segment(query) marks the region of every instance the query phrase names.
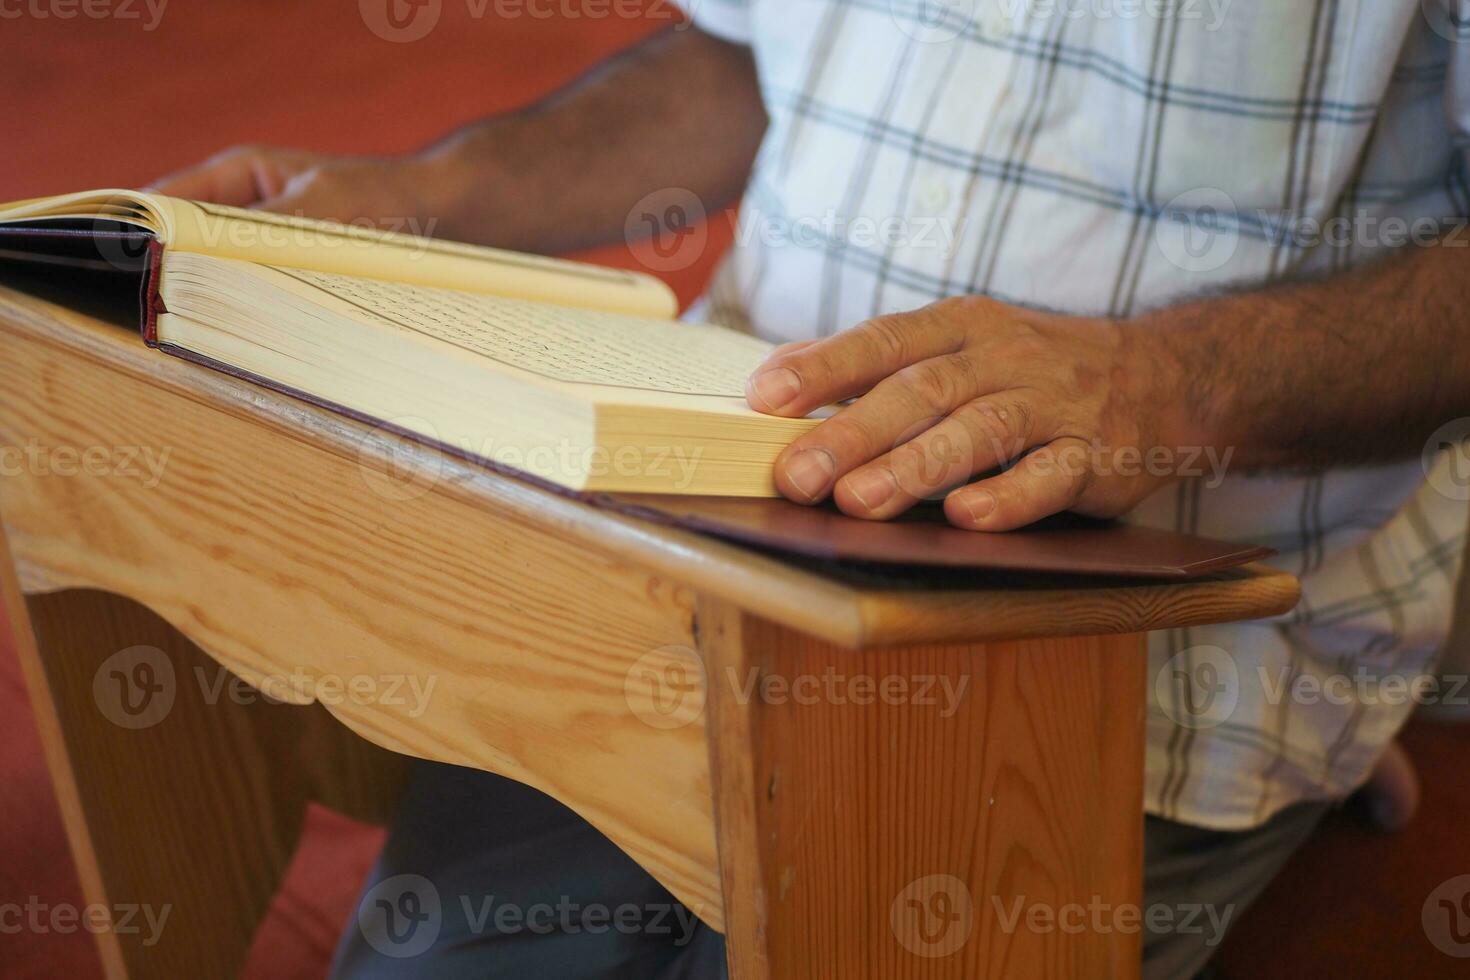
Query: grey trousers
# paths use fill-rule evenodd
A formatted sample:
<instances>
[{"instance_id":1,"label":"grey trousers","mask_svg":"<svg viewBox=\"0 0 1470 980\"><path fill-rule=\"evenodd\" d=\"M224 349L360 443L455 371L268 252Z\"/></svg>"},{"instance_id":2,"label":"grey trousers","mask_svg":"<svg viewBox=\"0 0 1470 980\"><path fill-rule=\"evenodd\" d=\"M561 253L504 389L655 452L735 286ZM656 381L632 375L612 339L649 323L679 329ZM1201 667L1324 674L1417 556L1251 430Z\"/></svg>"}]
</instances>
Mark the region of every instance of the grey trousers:
<instances>
[{"instance_id":1,"label":"grey trousers","mask_svg":"<svg viewBox=\"0 0 1470 980\"><path fill-rule=\"evenodd\" d=\"M723 937L706 927L623 852L570 810L536 791L497 776L449 766L419 765L380 857L336 952L333 980L540 980L722 980L726 975ZM1303 803L1249 833L1220 833L1148 817L1146 824L1145 906L1132 921L1144 932L1144 980L1190 980L1206 965L1226 931L1314 829L1329 805ZM1098 922L1128 924L1108 913Z\"/></svg>"}]
</instances>

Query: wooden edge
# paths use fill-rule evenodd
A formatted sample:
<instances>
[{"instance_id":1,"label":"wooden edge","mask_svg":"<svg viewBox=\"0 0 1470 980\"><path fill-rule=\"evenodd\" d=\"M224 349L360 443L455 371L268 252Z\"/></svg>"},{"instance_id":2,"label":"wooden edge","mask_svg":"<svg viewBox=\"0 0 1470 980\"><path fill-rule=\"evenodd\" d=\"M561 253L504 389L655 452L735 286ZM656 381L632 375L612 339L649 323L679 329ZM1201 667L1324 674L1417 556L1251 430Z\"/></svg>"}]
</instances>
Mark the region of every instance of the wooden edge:
<instances>
[{"instance_id":1,"label":"wooden edge","mask_svg":"<svg viewBox=\"0 0 1470 980\"><path fill-rule=\"evenodd\" d=\"M87 826L81 796L58 714L55 707L10 552L3 521L0 521L0 605L9 624L24 683L32 709L51 781L84 897L88 904L110 907L95 846ZM112 928L93 932L105 976L112 978L126 978L127 968L119 936Z\"/></svg>"},{"instance_id":2,"label":"wooden edge","mask_svg":"<svg viewBox=\"0 0 1470 980\"><path fill-rule=\"evenodd\" d=\"M857 647L949 642L987 642L1055 636L1093 636L1266 618L1286 613L1297 604L1302 590L1295 576L1258 562L1189 582L1134 584L1080 588L1003 589L988 592L902 591L873 592L860 596L861 620Z\"/></svg>"},{"instance_id":3,"label":"wooden edge","mask_svg":"<svg viewBox=\"0 0 1470 980\"><path fill-rule=\"evenodd\" d=\"M1127 632L1232 619L1253 619L1279 613L1296 601L1296 583L1289 574L1258 569L1248 574L1249 586L1231 573L1183 583L1092 584L1085 588L893 589L846 582L713 538L616 514L460 460L440 451L275 392L146 348L130 332L68 308L0 286L0 325L213 408L273 428L284 436L375 470L415 471L414 482L430 481L429 491L555 528L601 550L625 558L741 607L758 609L769 620L849 648L921 642L986 641L1023 637Z\"/></svg>"}]
</instances>

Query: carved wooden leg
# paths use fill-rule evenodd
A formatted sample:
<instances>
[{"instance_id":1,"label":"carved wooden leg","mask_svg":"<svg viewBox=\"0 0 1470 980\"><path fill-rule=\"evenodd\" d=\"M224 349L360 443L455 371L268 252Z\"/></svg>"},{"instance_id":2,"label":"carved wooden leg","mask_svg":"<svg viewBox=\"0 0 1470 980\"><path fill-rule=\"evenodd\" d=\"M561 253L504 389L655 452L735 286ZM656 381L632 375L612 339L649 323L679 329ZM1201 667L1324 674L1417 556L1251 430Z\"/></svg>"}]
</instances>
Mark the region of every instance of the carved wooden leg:
<instances>
[{"instance_id":1,"label":"carved wooden leg","mask_svg":"<svg viewBox=\"0 0 1470 980\"><path fill-rule=\"evenodd\" d=\"M36 644L29 652L22 638L20 656L39 660L44 687L31 686L32 701L55 716L74 778L75 798L61 801L78 862L90 851L96 868L82 870L83 881L93 880L87 899L120 910L137 908L134 918L100 935L111 975L138 977L233 976L242 964L254 930L278 884L295 845L307 801L307 784L292 761L293 705L245 702L226 674L160 618L129 600L96 591L70 591L28 598L27 605Z\"/></svg>"},{"instance_id":2,"label":"carved wooden leg","mask_svg":"<svg viewBox=\"0 0 1470 980\"><path fill-rule=\"evenodd\" d=\"M382 817L398 785L398 757L372 746L339 724L319 704L306 707L269 702L237 681L154 613L130 600L103 592L78 590L29 597L21 604L12 578L4 596L87 902L114 910L114 922L97 936L109 977L227 977L235 975L294 849L308 799L319 799L363 816Z\"/></svg>"},{"instance_id":3,"label":"carved wooden leg","mask_svg":"<svg viewBox=\"0 0 1470 980\"><path fill-rule=\"evenodd\" d=\"M1123 979L1138 975L1140 944L1136 917L1142 890L1142 775L1146 662L1141 636L1060 639L962 646L845 651L724 605L707 601L700 606L700 640L706 663L713 774L730 967L734 980L793 980L830 977Z\"/></svg>"}]
</instances>

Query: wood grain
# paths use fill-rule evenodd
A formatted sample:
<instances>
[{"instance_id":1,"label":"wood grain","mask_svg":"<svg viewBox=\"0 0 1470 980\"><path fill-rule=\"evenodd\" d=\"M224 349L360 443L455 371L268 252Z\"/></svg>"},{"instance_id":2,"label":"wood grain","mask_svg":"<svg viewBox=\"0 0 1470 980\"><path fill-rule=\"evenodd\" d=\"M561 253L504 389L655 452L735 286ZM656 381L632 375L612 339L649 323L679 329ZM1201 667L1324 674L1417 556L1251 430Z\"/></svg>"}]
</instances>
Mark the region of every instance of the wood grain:
<instances>
[{"instance_id":1,"label":"wood grain","mask_svg":"<svg viewBox=\"0 0 1470 980\"><path fill-rule=\"evenodd\" d=\"M700 604L701 645L708 662L711 741L732 975L737 980L825 977L942 978L1017 977L1077 980L1137 977L1140 949L1137 932L1029 926L1032 907L1062 916L1067 909L1136 909L1141 905L1145 654L1142 635L852 651L817 641L715 600ZM777 693L800 678L833 678L839 695L805 701ZM770 697L749 697L748 678L780 682ZM861 705L858 696L887 682L890 694Z\"/></svg>"},{"instance_id":2,"label":"wood grain","mask_svg":"<svg viewBox=\"0 0 1470 980\"><path fill-rule=\"evenodd\" d=\"M968 573L908 582L898 578L878 581L833 567L812 570L721 541L604 512L303 403L142 347L130 332L50 302L0 287L0 330L47 350L36 354L53 372L102 370L132 378L173 398L154 399L161 404L199 402L253 427L252 445L284 439L351 461L359 470L390 469L392 485L410 493L463 502L487 518L526 522L556 532L564 542L614 554L663 577L761 612L769 619L847 647L924 642L969 642L1081 631L1126 632L1274 615L1293 606L1300 592L1293 576L1262 566L1186 583L1071 583L1049 586L1022 577L988 576L981 588ZM185 449L189 431L152 431L133 424L130 438ZM376 520L367 479L360 478L342 508L364 507L366 520ZM285 471L272 477L283 482L310 477Z\"/></svg>"},{"instance_id":3,"label":"wood grain","mask_svg":"<svg viewBox=\"0 0 1470 980\"><path fill-rule=\"evenodd\" d=\"M230 400L219 407L51 345L26 343L12 331L0 330L0 359L10 385L0 406L0 444L113 449L144 446L168 460L158 484L112 472L27 473L0 481L0 505L26 592L95 587L136 599L157 612L233 672L258 687L306 701L316 698L357 733L397 752L499 772L565 801L647 867L663 884L714 925L721 921L705 744L696 726L662 731L643 722L630 708L625 686L639 658L667 647L692 652L692 591L610 553L580 546L550 521L532 522L526 514L472 507L462 494L425 492L412 479L379 483L359 458L321 449L277 426L262 426ZM378 693L364 701L343 694L344 684L361 679Z\"/></svg>"},{"instance_id":4,"label":"wood grain","mask_svg":"<svg viewBox=\"0 0 1470 980\"><path fill-rule=\"evenodd\" d=\"M366 787L377 787L388 800L397 790L381 776L341 793L343 776L363 771L362 760L382 752L333 722L334 738L323 740L325 710L234 696L211 682L222 669L151 611L125 598L93 590L75 590L30 598L29 613L44 660L46 686L40 697L61 719L66 751L76 773L78 814L95 846L95 864L106 887L95 900L112 909L140 908L107 934L119 948L127 971L109 963L109 975L151 978L233 976L243 964L254 932L277 888L297 843L308 800L345 798L362 804ZM146 662L151 691L133 683L132 669ZM142 659L123 664L115 660L120 651L135 651ZM312 765L294 762L311 752Z\"/></svg>"},{"instance_id":5,"label":"wood grain","mask_svg":"<svg viewBox=\"0 0 1470 980\"><path fill-rule=\"evenodd\" d=\"M67 727L53 697L27 604L16 577L3 521L0 521L0 600L13 632L14 646L69 845L85 901L90 905L109 905L108 893L100 866L98 850L82 801L82 782L86 773L74 765L66 737ZM127 975L122 946L116 933L110 930L94 933L103 971L110 979Z\"/></svg>"}]
</instances>

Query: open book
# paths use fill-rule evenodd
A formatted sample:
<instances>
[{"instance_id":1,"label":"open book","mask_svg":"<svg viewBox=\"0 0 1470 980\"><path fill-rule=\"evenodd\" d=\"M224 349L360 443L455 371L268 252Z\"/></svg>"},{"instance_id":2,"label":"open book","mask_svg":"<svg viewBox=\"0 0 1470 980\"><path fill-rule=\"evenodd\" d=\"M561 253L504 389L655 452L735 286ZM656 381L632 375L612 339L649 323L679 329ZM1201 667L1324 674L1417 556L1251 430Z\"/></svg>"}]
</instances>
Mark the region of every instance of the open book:
<instances>
[{"instance_id":1,"label":"open book","mask_svg":"<svg viewBox=\"0 0 1470 980\"><path fill-rule=\"evenodd\" d=\"M0 257L75 265L142 275L142 335L152 345L355 415L454 451L579 491L626 491L728 496L774 496L770 466L781 449L815 421L766 417L745 406L743 381L771 349L762 340L719 327L677 323L674 295L657 279L622 271L376 230L193 202L140 192L105 190L0 205Z\"/></svg>"}]
</instances>

